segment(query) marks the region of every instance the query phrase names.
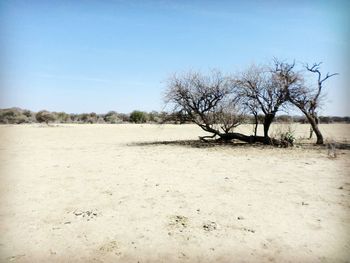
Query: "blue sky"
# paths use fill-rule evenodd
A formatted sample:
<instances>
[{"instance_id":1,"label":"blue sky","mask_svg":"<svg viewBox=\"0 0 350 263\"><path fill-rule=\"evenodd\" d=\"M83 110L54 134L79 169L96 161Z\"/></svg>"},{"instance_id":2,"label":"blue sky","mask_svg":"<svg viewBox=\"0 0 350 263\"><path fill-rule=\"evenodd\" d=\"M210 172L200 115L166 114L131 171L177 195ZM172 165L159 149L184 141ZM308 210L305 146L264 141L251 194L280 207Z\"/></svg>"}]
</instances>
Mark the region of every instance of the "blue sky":
<instances>
[{"instance_id":1,"label":"blue sky","mask_svg":"<svg viewBox=\"0 0 350 263\"><path fill-rule=\"evenodd\" d=\"M228 73L244 69L252 63L266 63L274 57L310 63L323 61L322 71L337 72L341 74L329 80L326 85L327 101L322 111L323 115L350 115L350 110L346 100L350 98L347 85L350 74L348 64L349 52L349 4L345 1L194 1L145 0L141 1L107 1L80 0L72 1L36 1L0 0L1 91L0 108L16 106L36 111L42 109L71 112L94 112L101 113L109 111L128 112L137 109L149 111L163 109L162 93L166 87L166 79L171 74L188 70L206 71L216 68Z\"/></svg>"}]
</instances>

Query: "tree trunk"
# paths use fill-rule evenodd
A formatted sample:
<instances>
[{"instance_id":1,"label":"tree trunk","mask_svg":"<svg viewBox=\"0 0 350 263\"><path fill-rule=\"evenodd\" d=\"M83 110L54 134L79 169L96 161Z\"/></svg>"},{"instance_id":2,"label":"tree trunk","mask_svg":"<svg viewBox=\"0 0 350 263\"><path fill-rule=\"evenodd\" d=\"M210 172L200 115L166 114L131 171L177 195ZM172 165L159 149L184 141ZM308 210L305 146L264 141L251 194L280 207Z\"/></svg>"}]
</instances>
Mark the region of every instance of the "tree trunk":
<instances>
[{"instance_id":1,"label":"tree trunk","mask_svg":"<svg viewBox=\"0 0 350 263\"><path fill-rule=\"evenodd\" d=\"M268 142L267 140L266 142L266 138L262 136L249 136L239 133L228 133L224 134L219 134L220 139L227 142L235 139L240 141L252 144L253 143L261 143L270 145L274 145L279 146L284 144L281 141L274 139L269 138Z\"/></svg>"},{"instance_id":2,"label":"tree trunk","mask_svg":"<svg viewBox=\"0 0 350 263\"><path fill-rule=\"evenodd\" d=\"M313 129L311 125L310 126L310 130L309 139L312 139L313 133Z\"/></svg>"},{"instance_id":3,"label":"tree trunk","mask_svg":"<svg viewBox=\"0 0 350 263\"><path fill-rule=\"evenodd\" d=\"M316 135L317 140L316 143L316 144L321 145L324 143L323 136L320 130L319 129L318 125L318 121L317 117L315 117L310 114L306 112L304 112L304 113L308 120L312 128Z\"/></svg>"},{"instance_id":4,"label":"tree trunk","mask_svg":"<svg viewBox=\"0 0 350 263\"><path fill-rule=\"evenodd\" d=\"M258 122L258 118L257 114L254 114L255 124L254 131L254 135L256 138L257 134Z\"/></svg>"},{"instance_id":5,"label":"tree trunk","mask_svg":"<svg viewBox=\"0 0 350 263\"><path fill-rule=\"evenodd\" d=\"M265 142L263 143L267 144L271 144L271 140L268 134L270 126L275 116L274 114L266 114L264 120L263 127L264 125L264 134Z\"/></svg>"},{"instance_id":6,"label":"tree trunk","mask_svg":"<svg viewBox=\"0 0 350 263\"><path fill-rule=\"evenodd\" d=\"M282 141L263 136L249 136L239 133L233 133L235 132L227 133L220 133L218 130L214 129L208 125L196 123L196 124L200 126L203 130L213 134L210 136L206 136L200 137L199 136L200 140L206 141L207 138L213 138L218 135L220 141L228 142L232 140L237 140L251 144L256 142L261 143L268 145L283 146L285 146ZM270 125L273 119L274 115L273 116L270 121Z\"/></svg>"}]
</instances>

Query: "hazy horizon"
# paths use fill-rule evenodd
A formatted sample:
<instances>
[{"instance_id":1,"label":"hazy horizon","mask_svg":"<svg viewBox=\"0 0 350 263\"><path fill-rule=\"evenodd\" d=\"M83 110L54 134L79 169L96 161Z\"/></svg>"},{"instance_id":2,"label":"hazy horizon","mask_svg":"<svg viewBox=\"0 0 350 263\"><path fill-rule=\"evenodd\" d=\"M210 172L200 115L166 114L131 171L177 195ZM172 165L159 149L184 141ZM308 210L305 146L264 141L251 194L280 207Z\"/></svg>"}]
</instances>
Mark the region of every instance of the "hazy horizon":
<instances>
[{"instance_id":1,"label":"hazy horizon","mask_svg":"<svg viewBox=\"0 0 350 263\"><path fill-rule=\"evenodd\" d=\"M321 69L324 74L338 71L339 75L325 82L326 102L319 115L327 116L350 116L350 111L347 101L349 94L347 86L350 73L347 65L348 51L349 21L347 13L350 4L346 1L281 1L252 1L248 3L237 1L137 1L33 1L29 2L16 0L0 2L1 39L0 44L2 49L1 88L0 108L17 107L34 111L45 110L72 113L94 112L105 113L112 110L126 114L134 110L159 111L163 109L162 94L166 86L165 80L173 73L191 69L205 72L213 68L228 72L243 70L252 63L267 63L274 57L308 63L323 62Z\"/></svg>"}]
</instances>

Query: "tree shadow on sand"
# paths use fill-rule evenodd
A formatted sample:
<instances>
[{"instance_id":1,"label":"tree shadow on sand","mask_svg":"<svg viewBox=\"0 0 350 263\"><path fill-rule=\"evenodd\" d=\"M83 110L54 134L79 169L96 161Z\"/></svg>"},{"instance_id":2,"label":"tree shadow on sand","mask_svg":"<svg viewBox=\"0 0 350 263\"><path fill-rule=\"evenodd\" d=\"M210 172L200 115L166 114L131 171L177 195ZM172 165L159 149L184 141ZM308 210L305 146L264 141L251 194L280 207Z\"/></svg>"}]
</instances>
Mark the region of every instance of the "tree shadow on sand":
<instances>
[{"instance_id":1,"label":"tree shadow on sand","mask_svg":"<svg viewBox=\"0 0 350 263\"><path fill-rule=\"evenodd\" d=\"M218 147L251 148L255 148L253 149L259 148L263 149L264 148L277 148L271 145L257 144L252 144L241 142L221 142L213 140L213 141L189 140L174 140L172 141L160 141L138 142L128 144L128 146L155 146L159 145L178 146L194 148L209 148ZM327 143L323 145L316 145L312 143L306 142L301 142L299 143L295 143L294 147L297 148L311 149L318 150L323 149L327 149L332 146L340 150L350 150L350 143L346 142L341 142Z\"/></svg>"}]
</instances>

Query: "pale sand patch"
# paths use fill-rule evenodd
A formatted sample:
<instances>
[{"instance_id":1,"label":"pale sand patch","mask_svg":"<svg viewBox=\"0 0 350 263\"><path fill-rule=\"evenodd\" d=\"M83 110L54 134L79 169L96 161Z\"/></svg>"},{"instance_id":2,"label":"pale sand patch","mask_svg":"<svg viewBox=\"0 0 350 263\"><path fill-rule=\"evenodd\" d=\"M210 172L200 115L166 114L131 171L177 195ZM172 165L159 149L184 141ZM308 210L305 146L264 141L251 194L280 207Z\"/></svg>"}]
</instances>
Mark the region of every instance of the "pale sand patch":
<instances>
[{"instance_id":1,"label":"pale sand patch","mask_svg":"<svg viewBox=\"0 0 350 263\"><path fill-rule=\"evenodd\" d=\"M0 126L0 167L1 171L0 238L0 261L27 262L286 262L347 262L350 257L350 167L349 150L338 150L338 156L334 159L328 158L326 149L304 149L300 148L284 149L265 147L232 147L220 146L204 148L176 145L141 145L136 142L154 142L178 140L194 140L203 133L194 125L59 125L55 127L44 127L37 125ZM336 125L320 126L328 139L350 140L350 125ZM298 138L308 136L308 125L293 125ZM250 131L251 125L239 129Z\"/></svg>"}]
</instances>

